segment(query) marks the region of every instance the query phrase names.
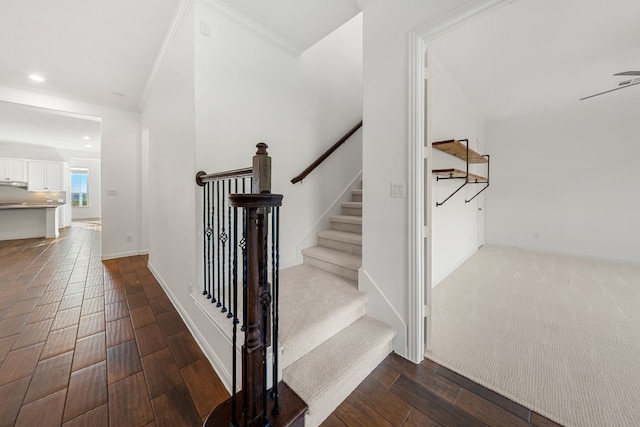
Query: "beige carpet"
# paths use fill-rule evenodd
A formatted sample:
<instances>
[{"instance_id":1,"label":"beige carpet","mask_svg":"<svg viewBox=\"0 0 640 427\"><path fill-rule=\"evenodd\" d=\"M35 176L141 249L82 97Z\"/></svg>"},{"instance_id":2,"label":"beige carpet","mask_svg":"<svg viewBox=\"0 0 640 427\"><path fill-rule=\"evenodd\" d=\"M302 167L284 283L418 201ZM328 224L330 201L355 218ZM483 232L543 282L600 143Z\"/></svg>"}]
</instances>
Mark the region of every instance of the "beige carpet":
<instances>
[{"instance_id":1,"label":"beige carpet","mask_svg":"<svg viewBox=\"0 0 640 427\"><path fill-rule=\"evenodd\" d=\"M567 426L640 426L640 265L626 265L503 247L485 247L433 290L433 350L427 352L425 356L547 417Z\"/></svg>"}]
</instances>

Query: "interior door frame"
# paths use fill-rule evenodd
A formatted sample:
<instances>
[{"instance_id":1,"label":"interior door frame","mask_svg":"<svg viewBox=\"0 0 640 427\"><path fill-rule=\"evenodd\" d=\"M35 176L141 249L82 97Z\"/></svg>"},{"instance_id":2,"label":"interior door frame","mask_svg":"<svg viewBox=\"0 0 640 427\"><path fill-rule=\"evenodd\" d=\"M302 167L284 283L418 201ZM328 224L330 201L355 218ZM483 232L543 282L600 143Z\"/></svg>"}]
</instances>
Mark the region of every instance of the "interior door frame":
<instances>
[{"instance_id":1,"label":"interior door frame","mask_svg":"<svg viewBox=\"0 0 640 427\"><path fill-rule=\"evenodd\" d=\"M425 191L432 191L425 184L424 157L430 157L429 148L425 149L427 127L432 113L426 109L425 88L425 65L427 58L427 47L433 40L469 20L505 4L511 3L516 0L486 0L473 4L467 3L441 18L427 23L409 33L409 98L408 137L409 192L408 197L409 208L408 229L409 242L408 255L409 285L408 354L408 358L418 364L424 357L425 347L430 348L431 342L431 303L430 292L431 288L430 217L430 212L426 212L427 224L425 224ZM425 245L425 237L429 241Z\"/></svg>"}]
</instances>

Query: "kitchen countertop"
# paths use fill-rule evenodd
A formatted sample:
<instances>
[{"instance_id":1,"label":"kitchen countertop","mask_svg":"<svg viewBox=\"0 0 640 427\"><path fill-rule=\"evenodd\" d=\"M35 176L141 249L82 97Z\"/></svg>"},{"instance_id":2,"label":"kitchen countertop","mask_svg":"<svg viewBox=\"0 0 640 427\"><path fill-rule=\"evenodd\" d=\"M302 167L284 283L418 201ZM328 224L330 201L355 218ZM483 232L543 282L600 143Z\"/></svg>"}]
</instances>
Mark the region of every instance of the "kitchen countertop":
<instances>
[{"instance_id":1,"label":"kitchen countertop","mask_svg":"<svg viewBox=\"0 0 640 427\"><path fill-rule=\"evenodd\" d=\"M5 209L34 209L49 208L53 208L58 207L64 205L64 203L0 203L0 210Z\"/></svg>"}]
</instances>

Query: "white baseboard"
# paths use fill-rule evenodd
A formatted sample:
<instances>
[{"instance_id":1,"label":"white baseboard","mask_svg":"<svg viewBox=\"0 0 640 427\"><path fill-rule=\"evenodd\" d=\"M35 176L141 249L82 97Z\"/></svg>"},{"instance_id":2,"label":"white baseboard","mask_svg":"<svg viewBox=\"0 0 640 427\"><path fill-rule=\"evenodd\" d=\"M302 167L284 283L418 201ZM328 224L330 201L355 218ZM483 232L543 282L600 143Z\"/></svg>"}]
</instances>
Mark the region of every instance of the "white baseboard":
<instances>
[{"instance_id":1,"label":"white baseboard","mask_svg":"<svg viewBox=\"0 0 640 427\"><path fill-rule=\"evenodd\" d=\"M195 325L188 312L179 301L152 263L148 262L148 268L159 283L169 298L184 322L209 361L229 393L231 392L232 386L232 378L230 373L227 369L214 350L210 345L208 340L202 335L199 329ZM210 322L217 332L218 326L213 322ZM221 334L226 341L227 337ZM229 346L232 344L229 341Z\"/></svg>"},{"instance_id":2,"label":"white baseboard","mask_svg":"<svg viewBox=\"0 0 640 427\"><path fill-rule=\"evenodd\" d=\"M134 256L143 255L148 254L148 251L143 251L138 250L134 251L130 251L117 253L107 254L103 254L101 258L103 261L107 260L120 258Z\"/></svg>"}]
</instances>

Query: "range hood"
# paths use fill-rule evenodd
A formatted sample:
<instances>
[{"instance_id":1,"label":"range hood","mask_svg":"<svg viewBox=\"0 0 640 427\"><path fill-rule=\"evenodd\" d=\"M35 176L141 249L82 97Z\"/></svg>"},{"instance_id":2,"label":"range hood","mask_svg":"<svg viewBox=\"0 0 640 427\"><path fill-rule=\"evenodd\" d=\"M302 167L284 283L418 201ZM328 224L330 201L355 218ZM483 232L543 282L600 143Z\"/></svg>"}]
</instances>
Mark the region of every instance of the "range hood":
<instances>
[{"instance_id":1,"label":"range hood","mask_svg":"<svg viewBox=\"0 0 640 427\"><path fill-rule=\"evenodd\" d=\"M27 187L27 182L17 181L0 181L0 186L9 186L18 188L22 188L26 189Z\"/></svg>"}]
</instances>

